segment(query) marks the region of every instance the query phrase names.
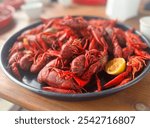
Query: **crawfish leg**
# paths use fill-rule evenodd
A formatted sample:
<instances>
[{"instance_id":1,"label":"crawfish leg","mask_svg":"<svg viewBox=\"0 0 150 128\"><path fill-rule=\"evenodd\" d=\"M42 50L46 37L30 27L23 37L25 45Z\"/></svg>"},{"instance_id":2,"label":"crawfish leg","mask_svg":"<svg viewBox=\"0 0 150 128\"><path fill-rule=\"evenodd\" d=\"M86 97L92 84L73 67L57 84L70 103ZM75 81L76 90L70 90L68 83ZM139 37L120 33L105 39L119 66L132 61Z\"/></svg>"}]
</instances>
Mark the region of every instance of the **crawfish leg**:
<instances>
[{"instance_id":1,"label":"crawfish leg","mask_svg":"<svg viewBox=\"0 0 150 128\"><path fill-rule=\"evenodd\" d=\"M100 92L102 89L101 81L100 80L98 76L97 77L97 73L96 76L97 88L96 92Z\"/></svg>"},{"instance_id":2,"label":"crawfish leg","mask_svg":"<svg viewBox=\"0 0 150 128\"><path fill-rule=\"evenodd\" d=\"M73 94L78 93L74 90L64 89L56 88L48 86L41 88L46 91L56 92L60 93L69 94Z\"/></svg>"}]
</instances>

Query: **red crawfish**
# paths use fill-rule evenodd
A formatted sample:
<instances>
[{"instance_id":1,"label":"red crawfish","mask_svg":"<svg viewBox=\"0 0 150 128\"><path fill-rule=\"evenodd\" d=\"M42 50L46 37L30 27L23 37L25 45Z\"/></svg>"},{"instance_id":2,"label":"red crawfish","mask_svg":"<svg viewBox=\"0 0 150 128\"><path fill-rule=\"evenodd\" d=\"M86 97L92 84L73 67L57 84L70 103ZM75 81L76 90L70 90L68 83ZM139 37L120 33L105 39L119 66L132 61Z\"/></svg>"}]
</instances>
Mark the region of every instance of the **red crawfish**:
<instances>
[{"instance_id":1,"label":"red crawfish","mask_svg":"<svg viewBox=\"0 0 150 128\"><path fill-rule=\"evenodd\" d=\"M69 93L73 93L77 92L76 93L80 91L78 86L77 87L77 83L73 80L77 80L78 81L78 78L76 79L75 75L69 71L66 71L62 70L64 67L64 63L60 59L57 59L53 60L46 65L39 73L37 78L38 82L43 83L45 83L50 86L43 87L44 90L48 90L54 92Z\"/></svg>"},{"instance_id":2,"label":"red crawfish","mask_svg":"<svg viewBox=\"0 0 150 128\"><path fill-rule=\"evenodd\" d=\"M18 51L12 54L9 58L8 64L11 70L15 76L19 79L21 79L21 74L20 76L19 68L21 68L23 70L29 70L33 62L33 57L32 59L33 53L30 51L25 50L23 51Z\"/></svg>"}]
</instances>

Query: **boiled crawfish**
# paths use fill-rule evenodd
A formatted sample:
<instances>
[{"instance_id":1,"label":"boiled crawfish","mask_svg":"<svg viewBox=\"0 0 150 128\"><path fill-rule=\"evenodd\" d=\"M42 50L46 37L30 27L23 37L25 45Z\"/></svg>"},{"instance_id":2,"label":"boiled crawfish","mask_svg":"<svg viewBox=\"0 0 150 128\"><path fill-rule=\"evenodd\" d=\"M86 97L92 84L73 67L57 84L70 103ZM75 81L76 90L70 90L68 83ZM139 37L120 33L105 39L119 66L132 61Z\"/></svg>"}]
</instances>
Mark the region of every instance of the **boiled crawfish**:
<instances>
[{"instance_id":1,"label":"boiled crawfish","mask_svg":"<svg viewBox=\"0 0 150 128\"><path fill-rule=\"evenodd\" d=\"M20 70L26 71L32 73L37 74L37 81L42 84L42 88L43 90L61 93L77 93L90 92L85 88L95 77L96 81L91 83L90 87L97 85L94 91L98 92L111 87L121 86L127 83L132 80L143 70L146 65L148 60L150 60L150 55L148 52L149 49L146 43L143 42L140 37L135 34L131 29L126 31L117 27L116 25L117 21L115 20L106 20L98 19L86 20L82 17L75 17L67 16L63 18L49 19L42 19L43 24L25 32L19 36L17 40L9 51L8 64L12 72L20 81L22 77L20 73ZM123 58L127 61L125 71L114 77L109 81L104 82L99 78L102 77L101 73L104 72L104 68L107 62L111 59L119 57ZM107 78L111 76L107 74Z\"/></svg>"}]
</instances>

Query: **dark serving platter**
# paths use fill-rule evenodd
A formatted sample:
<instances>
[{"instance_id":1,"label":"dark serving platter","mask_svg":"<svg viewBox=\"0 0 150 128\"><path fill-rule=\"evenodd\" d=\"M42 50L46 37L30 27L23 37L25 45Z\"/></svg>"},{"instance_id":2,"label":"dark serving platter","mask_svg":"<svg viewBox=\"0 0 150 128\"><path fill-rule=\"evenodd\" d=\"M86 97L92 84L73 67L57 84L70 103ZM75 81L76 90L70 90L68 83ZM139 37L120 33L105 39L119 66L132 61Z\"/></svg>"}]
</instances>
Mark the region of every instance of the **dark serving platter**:
<instances>
[{"instance_id":1,"label":"dark serving platter","mask_svg":"<svg viewBox=\"0 0 150 128\"><path fill-rule=\"evenodd\" d=\"M150 61L148 61L147 65L139 75L133 80L122 86L118 87L116 87L101 91L102 92L93 92L78 94L63 94L51 92L45 91L41 89L42 85L37 82L36 79L36 75L33 75L25 72L21 72L23 77L22 81L19 80L14 77L14 76L8 68L7 66L8 62L7 58L8 58L9 49L11 48L13 44L16 40L18 36L22 33L27 30L35 27L42 23L40 21L38 22L28 26L21 30L16 33L9 38L4 44L1 50L0 59L1 60L0 63L2 69L7 76L13 81L19 85L32 91L44 96L62 100L87 100L104 96L112 94L120 91L133 85L139 81L149 72L150 68ZM143 41L150 47L150 43L140 32L135 30L135 33L140 36ZM128 26L121 23L117 23L117 27L121 28L125 30L131 29L132 28ZM86 19L104 19L100 17L86 16L82 16Z\"/></svg>"}]
</instances>

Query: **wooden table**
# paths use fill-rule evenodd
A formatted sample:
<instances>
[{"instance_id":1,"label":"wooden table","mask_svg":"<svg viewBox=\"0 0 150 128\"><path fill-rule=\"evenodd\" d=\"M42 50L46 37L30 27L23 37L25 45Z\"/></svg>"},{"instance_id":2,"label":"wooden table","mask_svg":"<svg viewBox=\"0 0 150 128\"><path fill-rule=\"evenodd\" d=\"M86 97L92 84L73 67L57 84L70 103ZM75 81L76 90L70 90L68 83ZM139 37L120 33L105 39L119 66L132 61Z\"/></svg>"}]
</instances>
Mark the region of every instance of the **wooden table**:
<instances>
[{"instance_id":1,"label":"wooden table","mask_svg":"<svg viewBox=\"0 0 150 128\"><path fill-rule=\"evenodd\" d=\"M142 80L135 85L118 93L103 98L95 99L97 100L85 101L76 102L60 101L46 98L30 91L16 84L7 78L0 68L0 97L12 102L25 108L29 110L150 110L150 73L145 76ZM44 17L51 17L69 15L91 15L107 17L105 15L105 7L101 6L95 6L97 7L92 6L88 7L89 6L76 6L72 8L63 8L62 6L53 4L55 5L47 6L44 11L43 14ZM5 42L7 38L13 34L13 33L22 28L31 22L27 18L23 12L19 11L17 11L15 16L16 24L12 27L13 29L8 30L2 34L0 36L0 43L1 43ZM138 18L144 14L140 14L140 16L139 16L127 21L126 23L137 28L138 28Z\"/></svg>"}]
</instances>

